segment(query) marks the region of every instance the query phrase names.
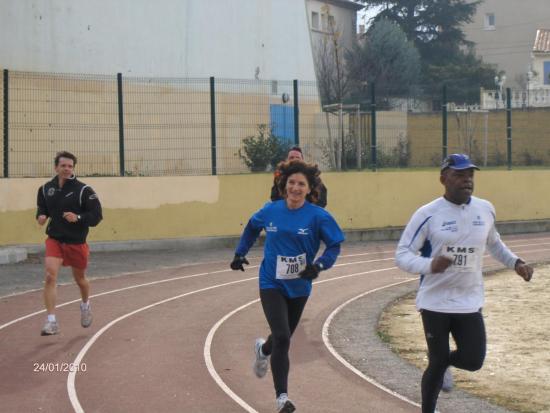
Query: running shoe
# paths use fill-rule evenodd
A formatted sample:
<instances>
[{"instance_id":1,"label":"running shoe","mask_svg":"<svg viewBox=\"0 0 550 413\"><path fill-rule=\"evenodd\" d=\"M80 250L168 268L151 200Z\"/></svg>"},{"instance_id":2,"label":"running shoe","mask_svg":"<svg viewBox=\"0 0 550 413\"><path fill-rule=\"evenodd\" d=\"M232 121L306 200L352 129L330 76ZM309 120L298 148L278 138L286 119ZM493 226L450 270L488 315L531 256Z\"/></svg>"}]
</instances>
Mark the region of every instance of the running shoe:
<instances>
[{"instance_id":1,"label":"running shoe","mask_svg":"<svg viewBox=\"0 0 550 413\"><path fill-rule=\"evenodd\" d=\"M294 405L289 399L287 393L281 393L277 398L276 400L277 410L278 413L291 413L295 411L296 409Z\"/></svg>"},{"instance_id":2,"label":"running shoe","mask_svg":"<svg viewBox=\"0 0 550 413\"><path fill-rule=\"evenodd\" d=\"M265 339L261 338L257 338L255 342L254 351L255 355L255 359L253 365L253 370L257 378L262 378L266 375L268 368L269 360L269 356L264 355L261 349L264 343L265 343Z\"/></svg>"},{"instance_id":3,"label":"running shoe","mask_svg":"<svg viewBox=\"0 0 550 413\"><path fill-rule=\"evenodd\" d=\"M444 392L449 392L453 389L454 383L453 375L452 374L451 369L452 368L448 367L445 372L444 374L442 386L441 390Z\"/></svg>"},{"instance_id":4,"label":"running shoe","mask_svg":"<svg viewBox=\"0 0 550 413\"><path fill-rule=\"evenodd\" d=\"M59 333L59 327L57 321L46 321L41 331L41 335L44 336L55 335Z\"/></svg>"},{"instance_id":5,"label":"running shoe","mask_svg":"<svg viewBox=\"0 0 550 413\"><path fill-rule=\"evenodd\" d=\"M85 308L82 302L80 305L81 315L81 326L85 328L87 328L92 324L93 316L92 316L90 304L88 304Z\"/></svg>"}]
</instances>

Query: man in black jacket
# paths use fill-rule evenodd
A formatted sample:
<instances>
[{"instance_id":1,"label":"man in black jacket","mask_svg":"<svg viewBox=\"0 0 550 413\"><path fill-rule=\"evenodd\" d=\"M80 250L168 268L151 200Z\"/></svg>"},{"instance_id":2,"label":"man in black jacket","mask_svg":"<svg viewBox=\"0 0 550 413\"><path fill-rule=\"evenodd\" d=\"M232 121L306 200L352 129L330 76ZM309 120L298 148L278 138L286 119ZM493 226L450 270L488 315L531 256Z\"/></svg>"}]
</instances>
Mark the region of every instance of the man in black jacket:
<instances>
[{"instance_id":1,"label":"man in black jacket","mask_svg":"<svg viewBox=\"0 0 550 413\"><path fill-rule=\"evenodd\" d=\"M274 176L274 180L273 185L271 189L271 195L270 197L271 201L276 201L284 198L282 196L279 192L277 184L280 174L278 170L275 170ZM300 160L304 161L302 150L299 146L292 146L288 152L286 161ZM315 204L321 207L325 208L327 204L327 189L325 185L321 181L319 196L319 198Z\"/></svg>"},{"instance_id":2,"label":"man in black jacket","mask_svg":"<svg viewBox=\"0 0 550 413\"><path fill-rule=\"evenodd\" d=\"M92 318L89 300L89 294L90 286L85 274L88 262L89 250L86 240L90 226L95 226L102 220L102 210L98 197L91 187L76 179L74 169L77 159L74 155L68 152L59 152L54 159L56 176L39 188L37 196L37 209L36 218L39 225L43 225L49 220L46 230L48 236L46 240L44 300L47 312L47 320L41 332L42 335L53 335L59 333L59 327L55 316L56 294L56 285L58 273L61 266L70 266L75 280L80 289L82 299L81 308L81 324L84 328L91 326Z\"/></svg>"}]
</instances>

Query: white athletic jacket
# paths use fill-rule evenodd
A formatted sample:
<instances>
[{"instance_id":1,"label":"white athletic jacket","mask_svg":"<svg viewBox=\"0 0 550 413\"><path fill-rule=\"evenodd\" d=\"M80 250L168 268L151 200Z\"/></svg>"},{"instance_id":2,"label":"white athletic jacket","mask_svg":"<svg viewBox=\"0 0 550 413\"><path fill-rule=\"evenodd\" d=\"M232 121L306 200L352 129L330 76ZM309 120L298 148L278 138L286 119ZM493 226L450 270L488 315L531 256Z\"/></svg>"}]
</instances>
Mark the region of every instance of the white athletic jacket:
<instances>
[{"instance_id":1,"label":"white athletic jacket","mask_svg":"<svg viewBox=\"0 0 550 413\"><path fill-rule=\"evenodd\" d=\"M396 251L396 262L398 267L408 272L422 274L416 301L417 309L425 309L433 311L451 313L469 313L478 311L484 305L484 293L482 273L482 260L486 247L494 258L510 268L514 268L518 257L510 251L502 241L495 227L495 210L491 202L472 196L468 204L456 205L441 197L418 209L413 215L402 235ZM443 254L453 259L453 264L442 273L431 273L432 258Z\"/></svg>"}]
</instances>

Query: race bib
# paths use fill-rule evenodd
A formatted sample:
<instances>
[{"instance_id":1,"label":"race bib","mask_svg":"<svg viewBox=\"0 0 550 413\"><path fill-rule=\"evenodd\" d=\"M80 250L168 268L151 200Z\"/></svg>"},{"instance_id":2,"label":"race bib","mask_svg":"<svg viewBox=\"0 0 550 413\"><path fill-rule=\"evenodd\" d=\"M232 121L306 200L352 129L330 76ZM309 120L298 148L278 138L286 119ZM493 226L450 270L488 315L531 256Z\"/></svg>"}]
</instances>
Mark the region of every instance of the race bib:
<instances>
[{"instance_id":1,"label":"race bib","mask_svg":"<svg viewBox=\"0 0 550 413\"><path fill-rule=\"evenodd\" d=\"M306 253L293 257L277 256L276 277L278 279L286 280L299 278L299 273L306 268Z\"/></svg>"},{"instance_id":2,"label":"race bib","mask_svg":"<svg viewBox=\"0 0 550 413\"><path fill-rule=\"evenodd\" d=\"M442 255L446 256L452 260L452 264L450 268L454 271L463 272L469 272L476 271L478 268L479 257L478 248L472 247L455 246L449 245L444 245L442 251Z\"/></svg>"}]
</instances>

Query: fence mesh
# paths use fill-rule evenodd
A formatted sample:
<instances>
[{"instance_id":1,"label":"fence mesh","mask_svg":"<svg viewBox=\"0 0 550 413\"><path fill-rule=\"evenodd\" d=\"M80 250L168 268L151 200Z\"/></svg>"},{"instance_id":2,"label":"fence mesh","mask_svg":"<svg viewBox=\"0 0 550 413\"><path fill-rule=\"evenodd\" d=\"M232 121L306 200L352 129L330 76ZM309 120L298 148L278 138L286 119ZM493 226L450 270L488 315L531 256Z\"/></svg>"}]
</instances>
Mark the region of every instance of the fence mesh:
<instances>
[{"instance_id":1,"label":"fence mesh","mask_svg":"<svg viewBox=\"0 0 550 413\"><path fill-rule=\"evenodd\" d=\"M211 173L210 134L210 108L209 79L166 79L128 78L123 80L122 88L123 92L125 174L131 176L188 175L207 175Z\"/></svg>"},{"instance_id":2,"label":"fence mesh","mask_svg":"<svg viewBox=\"0 0 550 413\"><path fill-rule=\"evenodd\" d=\"M52 161L55 153L62 149L73 152L82 160L77 167L82 175L113 175L117 173L118 157L118 131L116 89L116 78L105 76L61 75L18 72L9 72L9 166L10 176L27 177L52 175Z\"/></svg>"},{"instance_id":3,"label":"fence mesh","mask_svg":"<svg viewBox=\"0 0 550 413\"><path fill-rule=\"evenodd\" d=\"M299 141L307 160L319 164L323 170L337 170L418 167L433 167L439 165L444 152L443 137L447 137L447 153L466 152L481 166L504 167L509 166L507 100L506 91L480 90L480 104L462 105L452 89L446 97L446 118L443 111L444 95L426 96L421 93L422 85L412 86L407 93L390 93L375 95L375 118L371 115L372 97L368 87L355 101L321 105L317 82L262 80L155 78L124 77L119 85L115 76L70 75L9 71L8 140L9 159L4 158L4 168L9 170L8 177L44 177L52 174L52 161L57 151L68 150L78 155L78 175L96 176L148 176L234 174L269 170L284 157L288 148ZM512 166L548 166L550 162L550 88L538 90L510 90L511 152L510 161ZM123 110L123 123L119 122L120 102ZM0 84L2 96L5 88Z\"/></svg>"}]
</instances>

